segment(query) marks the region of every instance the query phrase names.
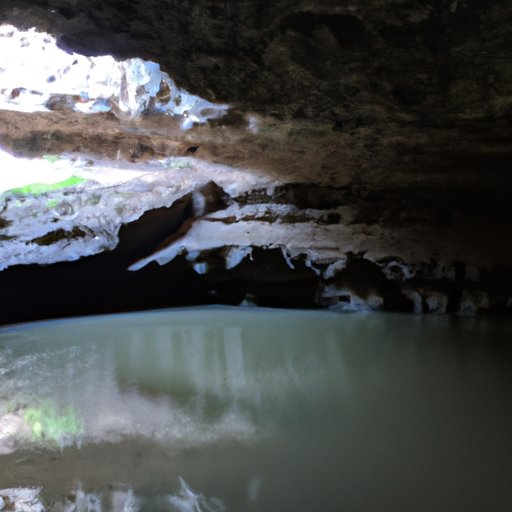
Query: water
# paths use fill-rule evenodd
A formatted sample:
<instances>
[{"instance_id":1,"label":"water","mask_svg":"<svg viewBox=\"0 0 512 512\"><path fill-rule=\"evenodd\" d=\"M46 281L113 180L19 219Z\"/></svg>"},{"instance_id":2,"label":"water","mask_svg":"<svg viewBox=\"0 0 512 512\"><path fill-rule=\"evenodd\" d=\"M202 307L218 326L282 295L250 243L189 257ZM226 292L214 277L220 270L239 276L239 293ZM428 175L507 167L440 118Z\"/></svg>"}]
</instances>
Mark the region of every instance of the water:
<instances>
[{"instance_id":1,"label":"water","mask_svg":"<svg viewBox=\"0 0 512 512\"><path fill-rule=\"evenodd\" d=\"M0 329L0 417L4 418L3 436L0 424L0 487L42 487L40 500L53 510L63 510L72 490L74 510L231 511L494 511L512 510L512 324L489 320L415 316L218 308L204 308L88 318L31 324Z\"/></svg>"}]
</instances>

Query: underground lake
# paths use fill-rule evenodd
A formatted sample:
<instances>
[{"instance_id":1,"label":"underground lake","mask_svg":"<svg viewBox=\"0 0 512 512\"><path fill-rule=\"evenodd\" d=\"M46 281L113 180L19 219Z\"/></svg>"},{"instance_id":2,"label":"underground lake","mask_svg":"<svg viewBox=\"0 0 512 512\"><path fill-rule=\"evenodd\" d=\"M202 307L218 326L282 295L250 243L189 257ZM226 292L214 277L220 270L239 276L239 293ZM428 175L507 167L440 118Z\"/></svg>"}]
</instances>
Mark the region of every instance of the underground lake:
<instances>
[{"instance_id":1,"label":"underground lake","mask_svg":"<svg viewBox=\"0 0 512 512\"><path fill-rule=\"evenodd\" d=\"M56 320L0 328L0 491L0 509L71 511L191 511L195 512L246 511L512 511L512 349L512 324L495 319L372 313L344 313L213 306Z\"/></svg>"}]
</instances>

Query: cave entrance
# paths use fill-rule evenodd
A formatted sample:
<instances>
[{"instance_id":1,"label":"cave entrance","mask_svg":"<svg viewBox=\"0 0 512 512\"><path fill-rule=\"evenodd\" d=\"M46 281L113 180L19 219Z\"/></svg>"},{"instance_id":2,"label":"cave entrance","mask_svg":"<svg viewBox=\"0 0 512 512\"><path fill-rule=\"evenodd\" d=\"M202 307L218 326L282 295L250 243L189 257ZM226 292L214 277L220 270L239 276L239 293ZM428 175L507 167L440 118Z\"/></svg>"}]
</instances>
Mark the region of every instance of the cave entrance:
<instances>
[{"instance_id":1,"label":"cave entrance","mask_svg":"<svg viewBox=\"0 0 512 512\"><path fill-rule=\"evenodd\" d=\"M201 123L224 114L229 106L216 104L187 92L176 85L169 75L161 70L159 64L138 58L118 60L109 55L97 56L85 56L59 46L58 38L47 33L39 32L34 28L27 30L20 30L11 25L1 25L0 30L0 108L24 112L47 111L70 111L88 113L111 112L120 117L125 116L133 117L142 115L165 114L181 118L181 128L189 128L195 123Z\"/></svg>"}]
</instances>

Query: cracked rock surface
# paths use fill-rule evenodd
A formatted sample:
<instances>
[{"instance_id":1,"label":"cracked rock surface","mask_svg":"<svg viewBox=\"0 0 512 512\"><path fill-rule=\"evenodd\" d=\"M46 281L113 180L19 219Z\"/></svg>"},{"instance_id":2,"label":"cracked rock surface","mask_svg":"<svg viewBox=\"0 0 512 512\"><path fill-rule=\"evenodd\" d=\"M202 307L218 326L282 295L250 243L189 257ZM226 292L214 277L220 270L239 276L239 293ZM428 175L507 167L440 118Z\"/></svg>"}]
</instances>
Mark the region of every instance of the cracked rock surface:
<instances>
[{"instance_id":1,"label":"cracked rock surface","mask_svg":"<svg viewBox=\"0 0 512 512\"><path fill-rule=\"evenodd\" d=\"M508 195L512 159L510 65L512 10L507 2L458 1L417 3L402 1L337 2L242 1L223 6L210 0L195 2L153 0L141 3L57 0L5 1L0 8L0 20L26 29L35 26L54 35L61 49L86 55L110 54L122 58L152 58L180 86L209 100L231 105L227 114L183 132L183 120L157 112L128 118L112 111L87 115L67 107L38 113L0 111L0 141L3 151L20 159L39 159L55 154L80 182L37 194L12 188L3 192L0 199L0 289L14 298L0 310L0 322L9 322L60 315L215 302L348 309L375 309L471 315L484 311L510 312L512 308L512 242L509 235L512 209ZM50 288L53 301L44 300Z\"/></svg>"}]
</instances>

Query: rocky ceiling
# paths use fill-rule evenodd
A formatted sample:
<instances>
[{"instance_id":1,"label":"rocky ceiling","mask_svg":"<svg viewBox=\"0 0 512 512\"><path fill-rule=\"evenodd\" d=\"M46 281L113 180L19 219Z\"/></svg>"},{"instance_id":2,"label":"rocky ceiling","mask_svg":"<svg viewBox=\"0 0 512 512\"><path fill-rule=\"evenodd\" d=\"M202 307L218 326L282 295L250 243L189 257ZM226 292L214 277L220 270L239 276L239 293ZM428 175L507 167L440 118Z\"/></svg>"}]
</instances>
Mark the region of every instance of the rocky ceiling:
<instances>
[{"instance_id":1,"label":"rocky ceiling","mask_svg":"<svg viewBox=\"0 0 512 512\"><path fill-rule=\"evenodd\" d=\"M512 311L512 208L508 192L512 183L512 4L507 1L462 0L422 2L398 0L332 1L196 0L3 0L0 6L0 23L52 33L62 51L90 56L110 54L120 59L139 57L157 62L179 86L210 101L230 105L229 114L183 131L176 117L151 113L128 119L116 112L88 115L58 105L38 114L0 110L1 148L18 158L38 158L50 154L85 159L88 166L106 172L113 168L131 173L130 180L104 186L92 177L87 183L35 195L29 191L3 194L0 215L2 322L75 314L212 302L349 309L362 308L471 315L481 311Z\"/></svg>"}]
</instances>

